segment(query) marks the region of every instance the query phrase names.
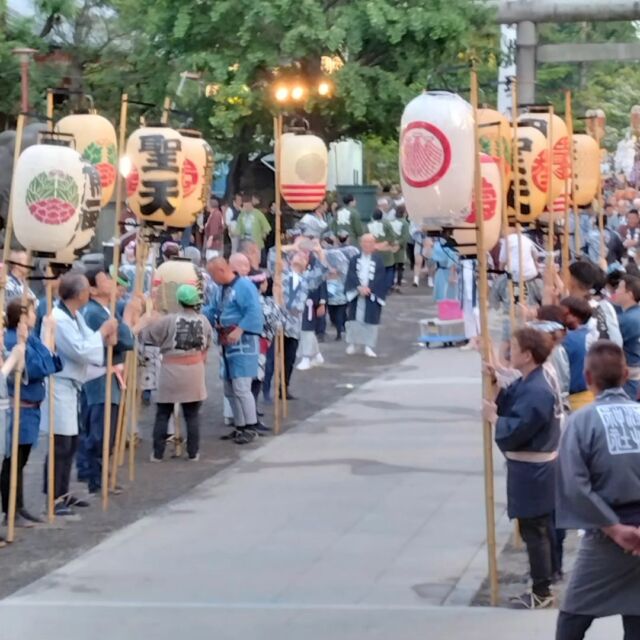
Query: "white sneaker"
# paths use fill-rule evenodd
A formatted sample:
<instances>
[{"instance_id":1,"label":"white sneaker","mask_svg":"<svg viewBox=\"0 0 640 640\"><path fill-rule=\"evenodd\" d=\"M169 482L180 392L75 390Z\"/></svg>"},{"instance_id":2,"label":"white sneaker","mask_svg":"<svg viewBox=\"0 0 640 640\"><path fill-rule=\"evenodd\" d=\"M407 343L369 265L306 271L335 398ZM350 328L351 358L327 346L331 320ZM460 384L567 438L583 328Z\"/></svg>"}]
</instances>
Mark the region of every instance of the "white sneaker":
<instances>
[{"instance_id":1,"label":"white sneaker","mask_svg":"<svg viewBox=\"0 0 640 640\"><path fill-rule=\"evenodd\" d=\"M321 353L318 353L314 358L312 361L312 366L320 366L324 364L325 360Z\"/></svg>"},{"instance_id":2,"label":"white sneaker","mask_svg":"<svg viewBox=\"0 0 640 640\"><path fill-rule=\"evenodd\" d=\"M427 281L428 287L432 288L434 287L434 283L433 278L432 276L428 276L428 280Z\"/></svg>"},{"instance_id":3,"label":"white sneaker","mask_svg":"<svg viewBox=\"0 0 640 640\"><path fill-rule=\"evenodd\" d=\"M156 458L154 453L151 453L150 458L150 462L155 463L159 463L163 462L163 459L159 458Z\"/></svg>"},{"instance_id":4,"label":"white sneaker","mask_svg":"<svg viewBox=\"0 0 640 640\"><path fill-rule=\"evenodd\" d=\"M296 367L297 370L302 371L308 370L312 368L311 360L307 357L303 357Z\"/></svg>"},{"instance_id":5,"label":"white sneaker","mask_svg":"<svg viewBox=\"0 0 640 640\"><path fill-rule=\"evenodd\" d=\"M415 276L413 280L413 286L415 287L419 287L419 276Z\"/></svg>"},{"instance_id":6,"label":"white sneaker","mask_svg":"<svg viewBox=\"0 0 640 640\"><path fill-rule=\"evenodd\" d=\"M346 349L346 354L349 355L354 355L356 352L356 346L352 344L349 344Z\"/></svg>"},{"instance_id":7,"label":"white sneaker","mask_svg":"<svg viewBox=\"0 0 640 640\"><path fill-rule=\"evenodd\" d=\"M377 358L377 355L370 347L366 346L364 350L364 354L368 357L373 358Z\"/></svg>"}]
</instances>

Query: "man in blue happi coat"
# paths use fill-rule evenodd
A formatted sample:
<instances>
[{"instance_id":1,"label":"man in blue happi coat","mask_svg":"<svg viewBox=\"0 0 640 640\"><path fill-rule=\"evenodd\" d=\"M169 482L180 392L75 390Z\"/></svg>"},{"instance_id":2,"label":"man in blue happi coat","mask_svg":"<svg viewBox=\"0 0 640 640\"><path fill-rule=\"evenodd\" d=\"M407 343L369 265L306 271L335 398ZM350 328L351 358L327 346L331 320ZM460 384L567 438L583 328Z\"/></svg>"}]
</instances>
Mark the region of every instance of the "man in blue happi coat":
<instances>
[{"instance_id":1,"label":"man in blue happi coat","mask_svg":"<svg viewBox=\"0 0 640 640\"><path fill-rule=\"evenodd\" d=\"M87 374L87 380L83 386L82 399L83 407L82 426L77 461L79 478L88 482L89 493L98 493L101 488L103 443L105 410L106 367L90 365ZM133 350L135 341L131 329L141 311L140 304L137 299L132 299L125 309L122 318L117 317L118 323L117 342L113 349L114 372L111 385L111 419L110 440L113 447L117 425L118 408L121 401L122 373L126 352ZM109 306L112 290L116 283L102 265L90 268L86 274L90 287L90 300L82 310L83 317L88 327L96 332L110 316Z\"/></svg>"},{"instance_id":2,"label":"man in blue happi coat","mask_svg":"<svg viewBox=\"0 0 640 640\"><path fill-rule=\"evenodd\" d=\"M258 376L259 339L263 329L263 314L258 291L249 278L238 276L223 257L212 259L207 265L207 270L219 287L211 304L202 311L208 319L217 333L221 356L221 372L224 382L224 393L232 406L235 429L232 436L236 443L243 444L250 442L263 428L258 423L255 399L251 390L252 380Z\"/></svg>"}]
</instances>

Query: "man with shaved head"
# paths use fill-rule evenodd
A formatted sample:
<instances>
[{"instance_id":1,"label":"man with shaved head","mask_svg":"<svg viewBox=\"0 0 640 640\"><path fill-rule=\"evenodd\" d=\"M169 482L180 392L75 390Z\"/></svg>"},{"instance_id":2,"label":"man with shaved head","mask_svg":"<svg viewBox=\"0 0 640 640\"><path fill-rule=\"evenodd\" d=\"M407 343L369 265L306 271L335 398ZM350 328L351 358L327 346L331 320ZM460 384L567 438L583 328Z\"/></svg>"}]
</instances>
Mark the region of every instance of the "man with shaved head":
<instances>
[{"instance_id":1,"label":"man with shaved head","mask_svg":"<svg viewBox=\"0 0 640 640\"><path fill-rule=\"evenodd\" d=\"M251 384L258 374L259 338L263 329L263 314L257 289L249 279L240 275L223 257L212 259L207 265L207 270L219 288L211 304L204 311L218 335L218 342L221 352L221 374L224 380L224 394L232 406L235 429L231 436L237 444L246 444L255 438L260 429L258 422L255 400L251 390ZM238 269L244 269L249 266L246 257L237 254L233 261Z\"/></svg>"},{"instance_id":2,"label":"man with shaved head","mask_svg":"<svg viewBox=\"0 0 640 640\"><path fill-rule=\"evenodd\" d=\"M248 276L251 270L251 265L247 256L241 253L233 253L229 258L229 265L232 270L239 276L243 277Z\"/></svg>"},{"instance_id":3,"label":"man with shaved head","mask_svg":"<svg viewBox=\"0 0 640 640\"><path fill-rule=\"evenodd\" d=\"M382 308L385 304L387 289L385 282L385 267L383 261L375 251L376 239L372 234L364 234L360 239L360 254L351 258L345 284L345 291L348 302L346 330L347 354L354 355L358 347L363 347L365 355L372 358L378 357L374 350L377 343L377 338Z\"/></svg>"}]
</instances>

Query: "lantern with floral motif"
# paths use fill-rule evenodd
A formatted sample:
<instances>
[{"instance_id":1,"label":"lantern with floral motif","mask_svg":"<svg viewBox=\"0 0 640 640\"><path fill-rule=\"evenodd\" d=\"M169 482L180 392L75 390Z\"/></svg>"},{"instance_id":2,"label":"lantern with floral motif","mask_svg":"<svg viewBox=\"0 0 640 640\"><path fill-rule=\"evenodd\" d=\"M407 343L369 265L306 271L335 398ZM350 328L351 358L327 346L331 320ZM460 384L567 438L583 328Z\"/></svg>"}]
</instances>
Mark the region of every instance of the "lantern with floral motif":
<instances>
[{"instance_id":1,"label":"lantern with floral motif","mask_svg":"<svg viewBox=\"0 0 640 640\"><path fill-rule=\"evenodd\" d=\"M129 137L126 148L126 155L130 165L126 181L127 191L127 204L140 222L155 225L164 225L168 227L185 228L192 224L193 218L190 211L181 211L180 207L183 197L183 171L184 159L182 135L165 125L139 128Z\"/></svg>"},{"instance_id":2,"label":"lantern with floral motif","mask_svg":"<svg viewBox=\"0 0 640 640\"><path fill-rule=\"evenodd\" d=\"M502 222L502 173L500 159L481 153L482 194L483 218L483 237L485 250L490 251L498 243ZM453 237L457 245L456 249L461 256L470 257L477 257L477 238L478 228L476 218L475 196L472 194L471 211L464 223L454 226Z\"/></svg>"},{"instance_id":3,"label":"lantern with floral motif","mask_svg":"<svg viewBox=\"0 0 640 640\"><path fill-rule=\"evenodd\" d=\"M457 95L446 92L425 92L415 98L405 107L401 121L399 163L402 190L409 215L416 221L429 221L437 225L444 225L463 220L468 216L473 184L475 146L473 112L470 104Z\"/></svg>"},{"instance_id":4,"label":"lantern with floral motif","mask_svg":"<svg viewBox=\"0 0 640 640\"><path fill-rule=\"evenodd\" d=\"M552 164L551 171L551 198L554 199L564 193L565 181L570 178L570 151L567 127L563 120L555 114L543 113L530 113L521 115L518 121L521 126L527 126L536 128L547 138L547 147L544 152L547 156L549 152L549 135L551 135ZM544 191L547 191L546 184L548 180L548 174L536 176L538 180L542 183Z\"/></svg>"},{"instance_id":5,"label":"lantern with floral motif","mask_svg":"<svg viewBox=\"0 0 640 640\"><path fill-rule=\"evenodd\" d=\"M72 135L75 141L75 148L85 160L95 166L99 173L101 186L101 206L106 206L110 201L115 187L118 157L116 132L111 122L102 116L95 114L74 114L62 118L55 128L61 133Z\"/></svg>"},{"instance_id":6,"label":"lantern with floral motif","mask_svg":"<svg viewBox=\"0 0 640 640\"><path fill-rule=\"evenodd\" d=\"M547 175L547 142L543 133L537 128L526 126L517 126L517 158L518 174L514 179L510 188L508 199L509 206L515 209L516 220L522 223L534 222L542 213L547 203L546 179ZM518 182L518 207L514 205L516 198L516 178Z\"/></svg>"},{"instance_id":7,"label":"lantern with floral motif","mask_svg":"<svg viewBox=\"0 0 640 640\"><path fill-rule=\"evenodd\" d=\"M288 204L295 210L306 211L314 209L324 199L326 191L328 171L328 152L324 141L315 135L286 133L281 136L281 144L280 157L282 166L280 175L281 181L281 192Z\"/></svg>"},{"instance_id":8,"label":"lantern with floral motif","mask_svg":"<svg viewBox=\"0 0 640 640\"><path fill-rule=\"evenodd\" d=\"M573 138L573 185L574 201L576 206L589 206L597 195L600 179L600 151L597 141L591 136L584 134L575 134Z\"/></svg>"},{"instance_id":9,"label":"lantern with floral motif","mask_svg":"<svg viewBox=\"0 0 640 640\"><path fill-rule=\"evenodd\" d=\"M61 264L71 264L83 255L89 247L95 235L96 228L101 209L101 174L95 165L85 161L83 166L84 182L81 198L80 216L74 235L69 245L56 253L52 261Z\"/></svg>"},{"instance_id":10,"label":"lantern with floral motif","mask_svg":"<svg viewBox=\"0 0 640 640\"><path fill-rule=\"evenodd\" d=\"M12 200L13 229L17 240L27 249L37 254L51 255L69 245L73 237L79 221L84 181L84 163L79 153L70 147L53 144L39 144L28 147L20 154L15 171L15 177Z\"/></svg>"}]
</instances>

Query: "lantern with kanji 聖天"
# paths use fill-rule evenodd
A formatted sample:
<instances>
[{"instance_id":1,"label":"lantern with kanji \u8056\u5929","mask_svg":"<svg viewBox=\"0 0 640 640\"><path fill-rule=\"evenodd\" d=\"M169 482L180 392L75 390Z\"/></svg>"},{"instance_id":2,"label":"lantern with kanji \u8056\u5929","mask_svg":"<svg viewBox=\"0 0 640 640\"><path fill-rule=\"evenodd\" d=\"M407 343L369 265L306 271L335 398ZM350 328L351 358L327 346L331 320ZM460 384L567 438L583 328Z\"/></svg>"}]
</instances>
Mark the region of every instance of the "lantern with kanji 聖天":
<instances>
[{"instance_id":1,"label":"lantern with kanji \u8056\u5929","mask_svg":"<svg viewBox=\"0 0 640 640\"><path fill-rule=\"evenodd\" d=\"M184 154L182 149L183 139L177 131L165 126L142 127L132 133L127 142L126 155L129 162L129 171L126 182L127 192L127 204L140 222L155 225L164 225L168 227L185 228L191 225L193 221L191 212L179 211L183 196L183 186L182 177L184 161Z\"/></svg>"},{"instance_id":2,"label":"lantern with kanji \u8056\u5929","mask_svg":"<svg viewBox=\"0 0 640 640\"><path fill-rule=\"evenodd\" d=\"M73 114L63 118L55 125L58 132L73 135L76 149L86 161L94 165L99 173L101 186L101 206L106 206L110 201L115 187L118 157L116 132L111 122L104 117L96 114Z\"/></svg>"},{"instance_id":3,"label":"lantern with kanji \u8056\u5929","mask_svg":"<svg viewBox=\"0 0 640 640\"><path fill-rule=\"evenodd\" d=\"M483 218L483 237L485 250L490 251L498 243L502 222L502 175L500 159L483 153L481 159L482 196ZM476 218L475 194L472 194L471 211L464 223L454 226L453 237L456 243L456 249L461 256L470 257L477 257L477 236L478 230Z\"/></svg>"},{"instance_id":4,"label":"lantern with kanji \u8056\u5929","mask_svg":"<svg viewBox=\"0 0 640 640\"><path fill-rule=\"evenodd\" d=\"M315 135L305 134L284 133L281 138L280 160L282 165L280 175L282 195L291 208L301 211L307 211L316 208L325 197L328 172L328 152L324 141Z\"/></svg>"},{"instance_id":5,"label":"lantern with kanji \u8056\u5929","mask_svg":"<svg viewBox=\"0 0 640 640\"><path fill-rule=\"evenodd\" d=\"M601 109L591 109L586 111L585 116L585 124L587 132L589 135L599 141L604 138L606 130L606 113Z\"/></svg>"},{"instance_id":6,"label":"lantern with kanji \u8056\u5929","mask_svg":"<svg viewBox=\"0 0 640 640\"><path fill-rule=\"evenodd\" d=\"M430 222L440 225L463 220L468 216L473 184L475 146L473 112L470 104L457 95L446 92L425 92L415 98L405 107L401 121L399 163L402 190L408 212L413 219L420 222Z\"/></svg>"},{"instance_id":7,"label":"lantern with kanji \u8056\u5929","mask_svg":"<svg viewBox=\"0 0 640 640\"><path fill-rule=\"evenodd\" d=\"M512 173L511 164L512 129L509 120L497 110L486 108L477 109L477 115L480 147L482 152L498 159L502 170L502 184L505 191L509 188Z\"/></svg>"},{"instance_id":8,"label":"lantern with kanji \u8056\u5929","mask_svg":"<svg viewBox=\"0 0 640 640\"><path fill-rule=\"evenodd\" d=\"M101 209L101 174L94 164L85 161L83 168L84 182L81 197L80 215L76 229L70 243L63 249L57 252L52 259L53 262L61 264L71 264L85 253L94 238L97 224Z\"/></svg>"},{"instance_id":9,"label":"lantern with kanji \u8056\u5929","mask_svg":"<svg viewBox=\"0 0 640 640\"><path fill-rule=\"evenodd\" d=\"M210 191L214 165L213 150L198 131L188 130L180 130L184 158L182 184L183 190L183 197L178 214L180 218L191 216L191 223L195 222L196 216L203 211L206 206Z\"/></svg>"},{"instance_id":10,"label":"lantern with kanji \u8056\u5929","mask_svg":"<svg viewBox=\"0 0 640 640\"><path fill-rule=\"evenodd\" d=\"M158 311L169 313L177 312L180 308L176 298L176 293L179 286L185 284L196 286L202 295L204 288L202 272L188 259L177 258L163 262L154 273L153 282L155 306Z\"/></svg>"},{"instance_id":11,"label":"lantern with kanji \u8056\u5929","mask_svg":"<svg viewBox=\"0 0 640 640\"><path fill-rule=\"evenodd\" d=\"M583 134L575 134L573 138L573 194L575 206L589 206L597 195L600 179L600 151L597 141L589 135Z\"/></svg>"},{"instance_id":12,"label":"lantern with kanji \u8056\u5929","mask_svg":"<svg viewBox=\"0 0 640 640\"><path fill-rule=\"evenodd\" d=\"M518 149L513 151L517 154L518 175L514 177L508 196L508 204L514 210L516 221L523 223L532 222L542 214L547 203L547 161L548 155L546 138L538 128L527 126L517 126L517 137Z\"/></svg>"},{"instance_id":13,"label":"lantern with kanji \u8056\u5929","mask_svg":"<svg viewBox=\"0 0 640 640\"><path fill-rule=\"evenodd\" d=\"M568 134L566 125L560 117L554 114L544 113L528 113L520 116L518 120L519 125L533 127L539 130L547 140L547 146L544 154L549 155L549 134L551 138L551 151L552 155L551 178L551 198L554 199L564 193L565 181L570 178L570 154ZM547 191L546 185L549 175L537 176L542 183L545 191Z\"/></svg>"},{"instance_id":14,"label":"lantern with kanji \u8056\u5929","mask_svg":"<svg viewBox=\"0 0 640 640\"><path fill-rule=\"evenodd\" d=\"M38 254L51 255L67 246L72 240L79 221L84 181L84 162L79 153L70 147L53 144L38 144L29 147L20 154L15 171L12 204L13 227L16 238L25 248Z\"/></svg>"}]
</instances>

